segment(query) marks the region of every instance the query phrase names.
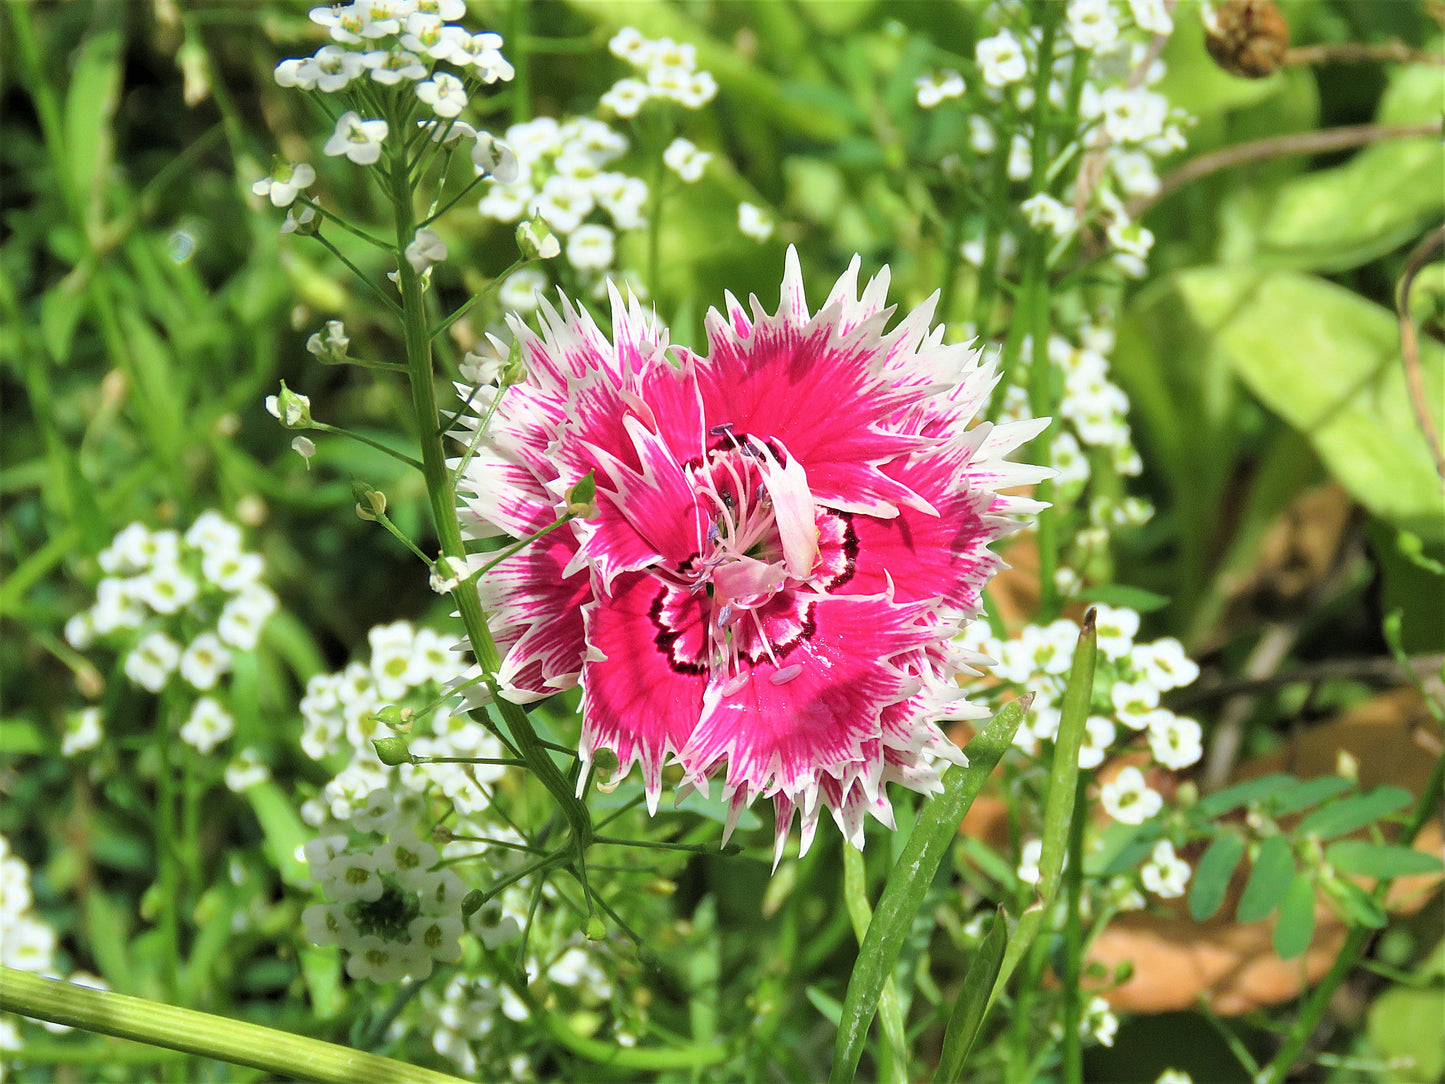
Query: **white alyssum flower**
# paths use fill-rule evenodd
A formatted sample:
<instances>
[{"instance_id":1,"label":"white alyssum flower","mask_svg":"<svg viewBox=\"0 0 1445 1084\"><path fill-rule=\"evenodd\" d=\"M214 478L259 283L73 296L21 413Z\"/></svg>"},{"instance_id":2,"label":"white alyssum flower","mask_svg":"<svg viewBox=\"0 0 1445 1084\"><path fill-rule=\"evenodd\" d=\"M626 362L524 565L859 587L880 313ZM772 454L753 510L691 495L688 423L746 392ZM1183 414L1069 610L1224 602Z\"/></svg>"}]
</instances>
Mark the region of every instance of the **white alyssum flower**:
<instances>
[{"instance_id":1,"label":"white alyssum flower","mask_svg":"<svg viewBox=\"0 0 1445 1084\"><path fill-rule=\"evenodd\" d=\"M1078 230L1078 217L1073 207L1068 206L1046 193L1040 192L1021 203L1021 209L1030 225L1036 229L1047 229L1057 238L1066 238Z\"/></svg>"},{"instance_id":2,"label":"white alyssum flower","mask_svg":"<svg viewBox=\"0 0 1445 1084\"><path fill-rule=\"evenodd\" d=\"M347 111L338 119L333 133L323 148L325 155L334 157L343 155L356 164L365 165L373 164L379 160L383 143L387 137L389 129L386 121L379 119L364 120L354 111Z\"/></svg>"},{"instance_id":3,"label":"white alyssum flower","mask_svg":"<svg viewBox=\"0 0 1445 1084\"><path fill-rule=\"evenodd\" d=\"M521 936L521 922L518 916L505 912L500 901L493 899L474 912L468 921L468 927L473 934L479 938L487 949L492 950Z\"/></svg>"},{"instance_id":4,"label":"white alyssum flower","mask_svg":"<svg viewBox=\"0 0 1445 1084\"><path fill-rule=\"evenodd\" d=\"M1150 713L1147 726L1148 739L1152 755L1157 762L1169 769L1178 771L1190 767L1202 758L1202 727L1194 719L1177 715L1164 709L1159 709Z\"/></svg>"},{"instance_id":5,"label":"white alyssum flower","mask_svg":"<svg viewBox=\"0 0 1445 1084\"><path fill-rule=\"evenodd\" d=\"M702 151L692 142L682 137L673 140L663 152L663 162L685 182L692 183L700 179L708 162L712 157L711 153Z\"/></svg>"},{"instance_id":6,"label":"white alyssum flower","mask_svg":"<svg viewBox=\"0 0 1445 1084\"><path fill-rule=\"evenodd\" d=\"M228 789L235 793L240 794L252 787L267 781L270 777L270 772L256 747L247 747L239 752L227 766L223 774L224 782Z\"/></svg>"},{"instance_id":7,"label":"white alyssum flower","mask_svg":"<svg viewBox=\"0 0 1445 1084\"><path fill-rule=\"evenodd\" d=\"M1153 139L1162 134L1168 115L1168 102L1163 96L1144 87L1127 88L1111 86L1104 89L1098 96L1104 130L1111 140L1121 143L1138 143Z\"/></svg>"},{"instance_id":8,"label":"white alyssum flower","mask_svg":"<svg viewBox=\"0 0 1445 1084\"><path fill-rule=\"evenodd\" d=\"M1122 607L1116 608L1101 603L1095 606L1095 622L1098 650L1107 659L1116 660L1128 655L1133 646L1134 638L1138 631L1140 621L1139 614L1134 610Z\"/></svg>"},{"instance_id":9,"label":"white alyssum flower","mask_svg":"<svg viewBox=\"0 0 1445 1084\"><path fill-rule=\"evenodd\" d=\"M652 90L645 82L632 78L625 78L617 81L599 99L600 106L620 118L631 118L637 116L641 109L652 96Z\"/></svg>"},{"instance_id":10,"label":"white alyssum flower","mask_svg":"<svg viewBox=\"0 0 1445 1084\"><path fill-rule=\"evenodd\" d=\"M1163 803L1162 797L1149 787L1142 773L1137 767L1130 766L1122 769L1114 781L1101 787L1100 800L1105 810L1113 819L1125 824L1137 825L1154 816L1162 809Z\"/></svg>"},{"instance_id":11,"label":"white alyssum flower","mask_svg":"<svg viewBox=\"0 0 1445 1084\"><path fill-rule=\"evenodd\" d=\"M760 243L765 241L772 235L775 225L773 219L764 209L744 200L738 206L738 228L744 235Z\"/></svg>"},{"instance_id":12,"label":"white alyssum flower","mask_svg":"<svg viewBox=\"0 0 1445 1084\"><path fill-rule=\"evenodd\" d=\"M614 233L607 227L593 222L578 227L568 239L566 247L567 262L580 271L602 271L612 266L615 255Z\"/></svg>"},{"instance_id":13,"label":"white alyssum flower","mask_svg":"<svg viewBox=\"0 0 1445 1084\"><path fill-rule=\"evenodd\" d=\"M289 207L295 200L299 193L315 182L316 175L313 167L306 163L293 165L280 164L272 174L253 183L252 188L253 193L259 196L268 197L275 207Z\"/></svg>"},{"instance_id":14,"label":"white alyssum flower","mask_svg":"<svg viewBox=\"0 0 1445 1084\"><path fill-rule=\"evenodd\" d=\"M92 749L99 745L103 737L101 710L97 707L89 707L76 711L68 716L62 742L61 751L63 756L72 756Z\"/></svg>"},{"instance_id":15,"label":"white alyssum flower","mask_svg":"<svg viewBox=\"0 0 1445 1084\"><path fill-rule=\"evenodd\" d=\"M1002 30L999 34L978 41L975 52L975 58L985 82L994 88L1002 88L1025 79L1027 72L1027 62L1019 39L1008 30Z\"/></svg>"},{"instance_id":16,"label":"white alyssum flower","mask_svg":"<svg viewBox=\"0 0 1445 1084\"><path fill-rule=\"evenodd\" d=\"M1119 1026L1118 1018L1112 1011L1108 1003L1103 997L1095 996L1090 999L1085 1011L1084 1018L1081 1022L1081 1028L1085 1034L1090 1034L1100 1043L1105 1046L1112 1046Z\"/></svg>"},{"instance_id":17,"label":"white alyssum flower","mask_svg":"<svg viewBox=\"0 0 1445 1084\"><path fill-rule=\"evenodd\" d=\"M179 730L179 737L203 754L208 754L234 733L235 719L215 698L204 696L197 700L186 721Z\"/></svg>"},{"instance_id":18,"label":"white alyssum flower","mask_svg":"<svg viewBox=\"0 0 1445 1084\"><path fill-rule=\"evenodd\" d=\"M459 78L444 72L437 72L430 79L417 83L415 90L418 99L431 107L439 118L455 118L467 107L468 99L464 85Z\"/></svg>"},{"instance_id":19,"label":"white alyssum flower","mask_svg":"<svg viewBox=\"0 0 1445 1084\"><path fill-rule=\"evenodd\" d=\"M496 139L487 131L475 132L475 140L471 150L471 155L477 175L488 176L500 184L510 184L516 182L520 175L520 163L514 150L506 143Z\"/></svg>"},{"instance_id":20,"label":"white alyssum flower","mask_svg":"<svg viewBox=\"0 0 1445 1084\"><path fill-rule=\"evenodd\" d=\"M1134 730L1144 730L1149 724L1150 713L1157 709L1159 702L1159 688L1151 682L1143 680L1136 682L1118 681L1111 688L1110 697L1119 721Z\"/></svg>"},{"instance_id":21,"label":"white alyssum flower","mask_svg":"<svg viewBox=\"0 0 1445 1084\"><path fill-rule=\"evenodd\" d=\"M1108 0L1070 0L1066 13L1067 33L1077 47L1084 50L1096 50L1105 49L1114 44L1118 37L1118 28Z\"/></svg>"},{"instance_id":22,"label":"white alyssum flower","mask_svg":"<svg viewBox=\"0 0 1445 1084\"><path fill-rule=\"evenodd\" d=\"M1196 680L1200 672L1198 664L1188 658L1180 641L1174 638L1164 638L1147 645L1138 645L1131 657L1132 664L1141 671L1145 679L1155 684L1162 690L1184 687Z\"/></svg>"},{"instance_id":23,"label":"white alyssum flower","mask_svg":"<svg viewBox=\"0 0 1445 1084\"><path fill-rule=\"evenodd\" d=\"M258 554L247 552L229 552L225 550L205 553L202 558L202 572L208 582L229 593L238 593L258 581L264 570L264 561Z\"/></svg>"},{"instance_id":24,"label":"white alyssum flower","mask_svg":"<svg viewBox=\"0 0 1445 1084\"><path fill-rule=\"evenodd\" d=\"M932 109L945 100L959 98L965 93L965 84L961 75L955 70L946 69L918 76L914 82L917 105L925 109Z\"/></svg>"},{"instance_id":25,"label":"white alyssum flower","mask_svg":"<svg viewBox=\"0 0 1445 1084\"><path fill-rule=\"evenodd\" d=\"M500 303L504 309L524 315L536 311L539 295L546 289L547 280L544 274L535 268L522 268L510 275L499 288L498 295Z\"/></svg>"},{"instance_id":26,"label":"white alyssum flower","mask_svg":"<svg viewBox=\"0 0 1445 1084\"><path fill-rule=\"evenodd\" d=\"M1160 840L1153 849L1149 858L1140 869L1141 881L1147 890L1163 898L1172 899L1181 897L1186 890L1191 872L1190 866L1177 856L1172 843L1167 840Z\"/></svg>"},{"instance_id":27,"label":"white alyssum flower","mask_svg":"<svg viewBox=\"0 0 1445 1084\"><path fill-rule=\"evenodd\" d=\"M261 630L267 618L279 608L279 604L273 592L263 585L255 583L248 585L224 604L217 625L217 634L226 644L243 651L253 650L259 641Z\"/></svg>"},{"instance_id":28,"label":"white alyssum flower","mask_svg":"<svg viewBox=\"0 0 1445 1084\"><path fill-rule=\"evenodd\" d=\"M1116 729L1113 722L1101 716L1090 716L1086 721L1084 734L1079 753L1079 765L1081 769L1091 770L1103 763L1109 748L1116 739Z\"/></svg>"},{"instance_id":29,"label":"white alyssum flower","mask_svg":"<svg viewBox=\"0 0 1445 1084\"><path fill-rule=\"evenodd\" d=\"M1022 845L1020 853L1020 862L1016 872L1019 879L1025 884L1036 885L1040 882L1041 874L1039 865L1042 854L1042 839L1029 839Z\"/></svg>"},{"instance_id":30,"label":"white alyssum flower","mask_svg":"<svg viewBox=\"0 0 1445 1084\"><path fill-rule=\"evenodd\" d=\"M214 688L221 676L230 671L232 663L231 653L215 634L206 632L196 636L183 652L178 667L181 676L195 688L202 691Z\"/></svg>"},{"instance_id":31,"label":"white alyssum flower","mask_svg":"<svg viewBox=\"0 0 1445 1084\"><path fill-rule=\"evenodd\" d=\"M178 564L165 563L156 565L147 573L135 581L135 596L158 614L167 615L175 614L194 600L199 592L199 586L194 579L180 568Z\"/></svg>"},{"instance_id":32,"label":"white alyssum flower","mask_svg":"<svg viewBox=\"0 0 1445 1084\"><path fill-rule=\"evenodd\" d=\"M404 254L408 263L417 274L421 274L434 265L445 260L448 253L447 246L436 232L428 228L422 228L417 230L413 239L406 247Z\"/></svg>"},{"instance_id":33,"label":"white alyssum flower","mask_svg":"<svg viewBox=\"0 0 1445 1084\"><path fill-rule=\"evenodd\" d=\"M1136 25L1141 29L1154 34L1167 36L1172 33L1173 27L1172 19L1164 0L1127 0ZM1159 1084L1164 1084L1162 1077Z\"/></svg>"},{"instance_id":34,"label":"white alyssum flower","mask_svg":"<svg viewBox=\"0 0 1445 1084\"><path fill-rule=\"evenodd\" d=\"M181 649L170 637L158 630L146 634L127 655L124 664L124 671L130 679L153 693L159 693L165 686L180 661Z\"/></svg>"}]
</instances>

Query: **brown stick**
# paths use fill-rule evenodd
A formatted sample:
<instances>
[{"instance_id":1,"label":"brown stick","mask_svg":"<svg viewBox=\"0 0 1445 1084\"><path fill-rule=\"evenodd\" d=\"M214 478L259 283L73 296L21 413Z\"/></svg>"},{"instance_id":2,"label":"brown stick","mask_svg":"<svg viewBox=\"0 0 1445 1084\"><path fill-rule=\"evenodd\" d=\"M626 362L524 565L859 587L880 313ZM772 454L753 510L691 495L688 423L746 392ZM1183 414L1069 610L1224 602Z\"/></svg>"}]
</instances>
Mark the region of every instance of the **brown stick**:
<instances>
[{"instance_id":1,"label":"brown stick","mask_svg":"<svg viewBox=\"0 0 1445 1084\"><path fill-rule=\"evenodd\" d=\"M1397 40L1383 43L1335 43L1293 47L1286 50L1282 61L1283 65L1308 65L1326 63L1357 63L1364 62L1445 64L1445 55L1412 48Z\"/></svg>"},{"instance_id":2,"label":"brown stick","mask_svg":"<svg viewBox=\"0 0 1445 1084\"><path fill-rule=\"evenodd\" d=\"M1445 459L1428 405L1419 355L1419 344L1416 329L1408 308L1409 294L1416 276L1429 260L1445 248L1445 225L1425 237L1410 254L1396 289L1396 304L1400 327L1402 363L1404 367L1409 395L1418 426L1434 458L1437 474L1445 481Z\"/></svg>"},{"instance_id":3,"label":"brown stick","mask_svg":"<svg viewBox=\"0 0 1445 1084\"><path fill-rule=\"evenodd\" d=\"M1151 196L1139 196L1128 205L1127 212L1131 220L1136 220L1147 210L1178 189L1203 177L1237 165L1293 155L1316 154L1348 149L1388 139L1439 135L1443 125L1438 121L1427 125L1356 125L1261 139L1235 145L1202 155L1187 162L1163 178L1158 192Z\"/></svg>"}]
</instances>

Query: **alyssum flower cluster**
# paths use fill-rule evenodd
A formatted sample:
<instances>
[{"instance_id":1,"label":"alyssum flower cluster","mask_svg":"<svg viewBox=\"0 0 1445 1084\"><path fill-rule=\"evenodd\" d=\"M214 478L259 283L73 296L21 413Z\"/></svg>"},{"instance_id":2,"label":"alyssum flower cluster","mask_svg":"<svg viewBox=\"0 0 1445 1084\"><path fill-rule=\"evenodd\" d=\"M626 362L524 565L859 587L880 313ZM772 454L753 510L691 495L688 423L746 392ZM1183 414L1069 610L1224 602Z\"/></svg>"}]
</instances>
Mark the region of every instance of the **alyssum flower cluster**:
<instances>
[{"instance_id":1,"label":"alyssum flower cluster","mask_svg":"<svg viewBox=\"0 0 1445 1084\"><path fill-rule=\"evenodd\" d=\"M1003 460L1046 423L968 424L993 387L995 372L973 349L943 343L930 300L887 331L886 269L858 295L856 258L815 315L809 312L796 253L790 249L777 312L728 297L726 311L708 313L708 355L668 346L666 329L614 292L611 340L570 304L544 308L541 335L513 320L530 380L504 389L484 430L477 414L458 436L472 447L459 486L464 524L473 537L535 534L566 513L570 489L591 471L597 512L543 535L481 580L480 589L505 656L499 677L509 698L525 702L580 683L583 720L581 756L588 765L608 749L623 774L639 763L647 800L656 809L665 763L682 765L681 790L706 789L718 773L734 820L755 797L771 798L776 809L777 855L798 812L806 849L825 806L853 845L862 846L864 815L892 824L888 781L928 794L940 786L935 760L960 758L935 721L980 713L961 702L954 678L969 662L952 637L979 609L981 589L1001 562L987 547L1036 504L999 491L1040 479L1042 471Z\"/></svg>"}]
</instances>

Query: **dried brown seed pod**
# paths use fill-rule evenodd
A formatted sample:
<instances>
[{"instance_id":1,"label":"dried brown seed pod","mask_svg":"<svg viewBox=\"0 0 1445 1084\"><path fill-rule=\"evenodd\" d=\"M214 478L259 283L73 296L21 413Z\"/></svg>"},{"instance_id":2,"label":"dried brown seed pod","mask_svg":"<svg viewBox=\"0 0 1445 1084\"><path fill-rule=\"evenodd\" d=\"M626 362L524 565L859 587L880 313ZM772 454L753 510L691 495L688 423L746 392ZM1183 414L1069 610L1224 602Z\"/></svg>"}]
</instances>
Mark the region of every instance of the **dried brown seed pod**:
<instances>
[{"instance_id":1,"label":"dried brown seed pod","mask_svg":"<svg viewBox=\"0 0 1445 1084\"><path fill-rule=\"evenodd\" d=\"M1226 71L1247 78L1264 78L1274 73L1282 64L1289 42L1289 26L1272 0L1225 0L1205 15L1206 47L1213 60Z\"/></svg>"}]
</instances>

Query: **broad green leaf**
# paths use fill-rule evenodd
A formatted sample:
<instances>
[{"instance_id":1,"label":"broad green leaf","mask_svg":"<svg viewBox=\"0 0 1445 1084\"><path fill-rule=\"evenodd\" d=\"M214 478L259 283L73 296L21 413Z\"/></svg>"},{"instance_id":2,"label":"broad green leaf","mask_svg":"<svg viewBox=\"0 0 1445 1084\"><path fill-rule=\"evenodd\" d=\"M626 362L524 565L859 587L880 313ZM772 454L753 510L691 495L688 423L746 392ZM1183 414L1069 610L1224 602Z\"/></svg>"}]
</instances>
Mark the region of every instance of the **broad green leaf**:
<instances>
[{"instance_id":1,"label":"broad green leaf","mask_svg":"<svg viewBox=\"0 0 1445 1084\"><path fill-rule=\"evenodd\" d=\"M1306 872L1299 872L1291 880L1281 902L1273 936L1273 943L1276 953L1283 959L1292 959L1304 954L1314 934L1316 895L1313 878Z\"/></svg>"},{"instance_id":2,"label":"broad green leaf","mask_svg":"<svg viewBox=\"0 0 1445 1084\"><path fill-rule=\"evenodd\" d=\"M847 988L830 1079L835 1084L852 1081L884 985L944 854L957 836L958 825L997 764L1009 747L1023 716L1023 704L1017 700L1004 708L965 748L969 766L951 768L943 779L944 791L925 803L882 893L862 944Z\"/></svg>"},{"instance_id":3,"label":"broad green leaf","mask_svg":"<svg viewBox=\"0 0 1445 1084\"><path fill-rule=\"evenodd\" d=\"M1382 879L1440 871L1443 865L1439 857L1406 846L1379 844L1361 840L1340 840L1329 845L1325 852L1325 859L1339 872Z\"/></svg>"},{"instance_id":4,"label":"broad green leaf","mask_svg":"<svg viewBox=\"0 0 1445 1084\"><path fill-rule=\"evenodd\" d=\"M1007 916L1001 906L993 916L983 940L969 965L947 1026L938 1065L932 1079L937 1084L961 1079L970 1053L982 1024L992 990L999 975L1008 938Z\"/></svg>"},{"instance_id":5,"label":"broad green leaf","mask_svg":"<svg viewBox=\"0 0 1445 1084\"><path fill-rule=\"evenodd\" d=\"M1292 881L1295 871L1294 859L1288 836L1276 835L1267 838L1262 842L1238 906L1236 917L1240 922L1257 922L1268 916L1283 899Z\"/></svg>"},{"instance_id":6,"label":"broad green leaf","mask_svg":"<svg viewBox=\"0 0 1445 1084\"><path fill-rule=\"evenodd\" d=\"M1315 835L1325 840L1355 831L1382 817L1395 812L1409 805L1413 799L1409 792L1397 787L1382 786L1363 794L1352 796L1318 809L1301 821L1296 830L1299 835Z\"/></svg>"},{"instance_id":7,"label":"broad green leaf","mask_svg":"<svg viewBox=\"0 0 1445 1084\"><path fill-rule=\"evenodd\" d=\"M109 177L114 145L111 122L119 101L123 38L118 30L109 29L87 36L71 59L71 80L65 97L64 116L65 145L64 150L65 182L76 209L84 212L89 220L95 215L93 204L100 196Z\"/></svg>"},{"instance_id":8,"label":"broad green leaf","mask_svg":"<svg viewBox=\"0 0 1445 1084\"><path fill-rule=\"evenodd\" d=\"M0 721L0 756L11 757L40 753L52 744L41 731L33 720L11 717Z\"/></svg>"},{"instance_id":9,"label":"broad green leaf","mask_svg":"<svg viewBox=\"0 0 1445 1084\"><path fill-rule=\"evenodd\" d=\"M1196 921L1205 921L1214 915L1222 905L1230 880L1245 852L1245 839L1235 832L1225 832L1212 843L1202 856L1192 878L1188 899L1190 913Z\"/></svg>"},{"instance_id":10,"label":"broad green leaf","mask_svg":"<svg viewBox=\"0 0 1445 1084\"><path fill-rule=\"evenodd\" d=\"M1231 785L1204 798L1194 806L1193 812L1201 819L1213 819L1238 807L1263 800L1296 782L1293 776L1282 774L1272 774Z\"/></svg>"},{"instance_id":11,"label":"broad green leaf","mask_svg":"<svg viewBox=\"0 0 1445 1084\"><path fill-rule=\"evenodd\" d=\"M1269 812L1276 816L1284 816L1307 809L1353 788L1355 784L1341 776L1320 776L1298 782L1281 790L1270 797L1266 802Z\"/></svg>"},{"instance_id":12,"label":"broad green leaf","mask_svg":"<svg viewBox=\"0 0 1445 1084\"><path fill-rule=\"evenodd\" d=\"M1445 146L1438 135L1382 140L1363 148L1341 165L1309 173L1282 184L1273 194L1271 208L1258 237L1262 256L1294 266L1338 270L1357 266L1405 244L1445 211ZM1438 68L1402 65L1395 68L1379 112L1380 123L1390 125L1418 125L1440 120L1442 84Z\"/></svg>"},{"instance_id":13,"label":"broad green leaf","mask_svg":"<svg viewBox=\"0 0 1445 1084\"><path fill-rule=\"evenodd\" d=\"M1250 274L1236 267L1186 270L1172 280L1198 334L1207 337L1254 395L1305 436L1335 478L1370 512L1430 541L1445 537L1445 519L1440 516L1439 481L1410 403L1399 355L1398 328L1394 314L1351 291L1318 278L1285 271ZM1427 405L1445 403L1445 349L1428 338L1422 340L1420 357ZM1437 418L1437 428L1445 428L1445 419Z\"/></svg>"}]
</instances>

